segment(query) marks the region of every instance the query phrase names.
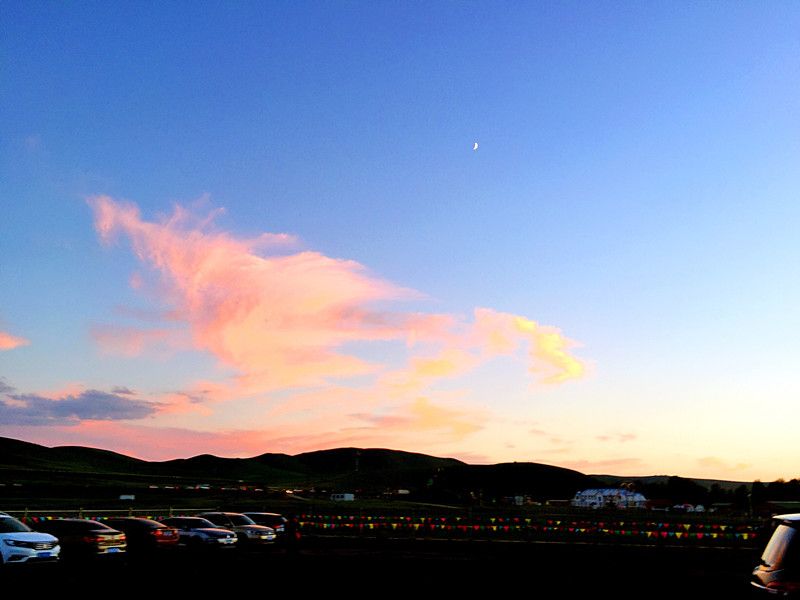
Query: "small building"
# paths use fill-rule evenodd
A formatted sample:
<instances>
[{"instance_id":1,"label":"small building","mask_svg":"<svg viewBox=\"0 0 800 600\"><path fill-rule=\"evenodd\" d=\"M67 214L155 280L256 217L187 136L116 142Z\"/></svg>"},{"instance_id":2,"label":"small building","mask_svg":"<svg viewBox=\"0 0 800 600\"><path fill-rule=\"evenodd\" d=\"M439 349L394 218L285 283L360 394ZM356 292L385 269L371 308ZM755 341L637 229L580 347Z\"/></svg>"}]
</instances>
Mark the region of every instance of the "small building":
<instances>
[{"instance_id":1,"label":"small building","mask_svg":"<svg viewBox=\"0 0 800 600\"><path fill-rule=\"evenodd\" d=\"M334 493L330 495L330 501L354 501L354 493Z\"/></svg>"},{"instance_id":2,"label":"small building","mask_svg":"<svg viewBox=\"0 0 800 600\"><path fill-rule=\"evenodd\" d=\"M591 508L597 509L602 508L615 508L619 509L632 508L645 508L647 503L646 498L641 493L635 492L622 488L591 488L577 492L570 503L572 507Z\"/></svg>"}]
</instances>

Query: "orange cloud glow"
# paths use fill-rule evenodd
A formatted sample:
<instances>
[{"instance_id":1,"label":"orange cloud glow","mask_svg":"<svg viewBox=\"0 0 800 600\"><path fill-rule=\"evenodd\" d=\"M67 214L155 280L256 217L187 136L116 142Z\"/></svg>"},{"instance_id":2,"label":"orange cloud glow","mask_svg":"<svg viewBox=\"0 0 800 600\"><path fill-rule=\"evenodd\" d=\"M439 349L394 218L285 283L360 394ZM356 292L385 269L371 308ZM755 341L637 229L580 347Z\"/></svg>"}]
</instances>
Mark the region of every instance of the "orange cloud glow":
<instances>
[{"instance_id":1,"label":"orange cloud glow","mask_svg":"<svg viewBox=\"0 0 800 600\"><path fill-rule=\"evenodd\" d=\"M397 338L403 336L405 320L398 322L394 315L385 315L367 308L372 302L413 296L411 292L370 276L362 266L352 261L334 259L309 251L289 255L259 256L254 251L284 241L285 236L262 236L254 240L237 240L223 233L214 232L191 226L197 224L185 210L177 208L173 216L161 223L150 223L142 220L135 205L116 202L105 196L90 200L96 214L96 228L106 242L118 231L129 235L138 256L161 273L178 317L190 325L194 347L209 351L241 373L240 383L246 390L259 391L325 383L328 379L361 375L375 371L378 366L337 350L346 342ZM414 319L414 326L419 328L420 320Z\"/></svg>"},{"instance_id":2,"label":"orange cloud glow","mask_svg":"<svg viewBox=\"0 0 800 600\"><path fill-rule=\"evenodd\" d=\"M0 331L0 351L9 350L30 344L29 340L20 337L14 336L6 332Z\"/></svg>"},{"instance_id":3,"label":"orange cloud glow","mask_svg":"<svg viewBox=\"0 0 800 600\"><path fill-rule=\"evenodd\" d=\"M169 329L139 329L131 327L121 327L99 326L93 328L91 332L92 338L108 353L126 356L136 356L141 354L147 349L159 349L165 352L183 347L185 348L190 346L189 342L181 339L181 332Z\"/></svg>"},{"instance_id":4,"label":"orange cloud glow","mask_svg":"<svg viewBox=\"0 0 800 600\"><path fill-rule=\"evenodd\" d=\"M697 463L702 467L718 471L737 472L746 470L752 466L750 463L731 463L714 456L708 456L697 459Z\"/></svg>"},{"instance_id":5,"label":"orange cloud glow","mask_svg":"<svg viewBox=\"0 0 800 600\"><path fill-rule=\"evenodd\" d=\"M159 286L143 286L144 272L131 278L134 290L155 292L172 326L139 330L112 326L97 327L92 334L105 351L134 356L153 348L191 348L209 352L237 374L226 383L198 382L190 390L159 397L161 413L193 411L202 400L230 400L297 388L322 388L327 399L336 398L331 389L347 389L348 378L360 377L360 391L353 387L350 395L372 409L389 399L405 406L404 422L420 429L440 429L460 437L478 429L473 419L463 417L469 413L432 404L419 394L437 380L457 377L499 355L522 357L531 372L544 383L558 383L581 376L585 368L568 350L573 344L557 331L523 317L486 308L475 309L472 321L448 314L429 314L386 309L387 303L422 299L423 295L373 276L358 262L332 258L308 250L286 253L296 240L287 234L266 234L254 239L240 239L214 229L214 215L200 218L180 206L159 221L146 221L135 205L101 196L88 200L94 211L96 230L106 244L120 235L128 239L144 267L160 276ZM394 341L406 344L406 367L395 369L365 353L350 350L349 343ZM281 411L272 401L271 411ZM296 406L297 399L284 401Z\"/></svg>"},{"instance_id":6,"label":"orange cloud glow","mask_svg":"<svg viewBox=\"0 0 800 600\"><path fill-rule=\"evenodd\" d=\"M568 353L568 349L577 344L564 337L556 328L541 325L536 322L521 316L498 312L491 309L481 308L475 310L475 331L486 351L492 354L512 354L520 344L527 344L531 361L530 372L544 374L542 381L546 383L559 383L583 376L585 369L584 364Z\"/></svg>"}]
</instances>

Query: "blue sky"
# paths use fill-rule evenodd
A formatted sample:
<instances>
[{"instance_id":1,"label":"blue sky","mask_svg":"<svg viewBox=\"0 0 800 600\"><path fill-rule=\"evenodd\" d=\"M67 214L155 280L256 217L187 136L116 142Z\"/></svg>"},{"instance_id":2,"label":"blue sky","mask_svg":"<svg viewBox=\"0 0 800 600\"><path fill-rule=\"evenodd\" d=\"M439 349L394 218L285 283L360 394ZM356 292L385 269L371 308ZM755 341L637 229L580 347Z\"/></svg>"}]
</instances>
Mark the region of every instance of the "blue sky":
<instances>
[{"instance_id":1,"label":"blue sky","mask_svg":"<svg viewBox=\"0 0 800 600\"><path fill-rule=\"evenodd\" d=\"M0 188L5 209L0 248L0 330L28 342L0 352L0 376L18 392L74 403L121 386L137 391L135 401L169 405L165 395L209 377L223 386L246 368L221 349L199 342L198 322L177 316L164 326L163 311L185 309L175 277L135 252L132 229L118 218L119 240L104 246L98 232L97 195L136 204L144 223L161 223L177 203L200 215L222 207L213 230L243 241L267 232L297 235L299 248L363 264L370 276L419 293L399 301L405 310L454 315L468 326L476 306L533 320L578 343L570 353L586 367L581 376L549 386L538 382L534 364L494 359L426 388L426 401L474 429L423 426L416 438L363 438L363 445L375 443L484 461L537 460L593 471L664 472L737 478L795 477L783 443L792 435L757 428L764 410L797 417L796 338L798 204L800 12L792 3L307 3L82 3L68 4L7 2L0 51ZM343 381L326 380L245 392L247 399L203 400L203 415L118 419L125 410L109 411L105 424L235 435L303 389L322 396ZM97 341L99 327L144 326L149 319L192 340L117 353ZM103 443L79 417L56 429L23 425L37 420L29 415L0 424L0 432L37 441ZM349 340L354 355L393 371L418 359L406 341ZM430 418L412 396L385 404L371 398L351 413ZM293 451L309 444L357 443L352 424L336 423L348 436L309 440L260 437L263 451ZM198 447L175 445L151 456L205 451ZM133 272L154 284L145 291L130 284ZM254 447L221 446L217 451L247 455ZM121 448L146 456L148 449L130 444ZM705 431L724 431L700 442Z\"/></svg>"}]
</instances>

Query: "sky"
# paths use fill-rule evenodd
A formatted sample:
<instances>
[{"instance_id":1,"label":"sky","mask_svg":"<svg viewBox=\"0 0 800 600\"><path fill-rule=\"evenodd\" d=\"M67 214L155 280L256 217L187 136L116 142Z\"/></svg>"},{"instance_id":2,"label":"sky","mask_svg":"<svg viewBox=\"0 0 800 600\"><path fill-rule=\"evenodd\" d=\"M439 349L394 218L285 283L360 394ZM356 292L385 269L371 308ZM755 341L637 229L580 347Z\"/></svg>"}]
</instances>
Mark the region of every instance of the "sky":
<instances>
[{"instance_id":1,"label":"sky","mask_svg":"<svg viewBox=\"0 0 800 600\"><path fill-rule=\"evenodd\" d=\"M231 457L351 446L392 448L483 463L534 461L595 473L636 476L663 474L748 481L798 478L800 243L800 6L790 2L203 2L8 2L0 8L0 434L50 446L80 443L156 461L207 453Z\"/></svg>"}]
</instances>

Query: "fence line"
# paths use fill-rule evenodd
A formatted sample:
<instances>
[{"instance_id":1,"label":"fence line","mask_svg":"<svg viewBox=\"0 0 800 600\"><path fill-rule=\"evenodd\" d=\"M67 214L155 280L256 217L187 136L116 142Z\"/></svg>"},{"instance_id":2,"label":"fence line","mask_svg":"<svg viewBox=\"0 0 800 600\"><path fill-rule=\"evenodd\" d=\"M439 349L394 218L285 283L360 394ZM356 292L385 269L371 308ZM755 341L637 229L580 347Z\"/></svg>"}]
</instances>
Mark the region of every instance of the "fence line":
<instances>
[{"instance_id":1,"label":"fence line","mask_svg":"<svg viewBox=\"0 0 800 600\"><path fill-rule=\"evenodd\" d=\"M148 516L171 517L176 515L187 515L220 510L216 508L184 508L172 507L153 509L88 509L80 507L76 509L34 509L12 510L2 511L7 514L17 517L24 521L30 519L60 517L92 518L110 516Z\"/></svg>"}]
</instances>

